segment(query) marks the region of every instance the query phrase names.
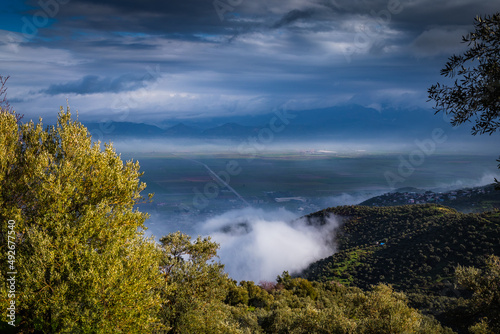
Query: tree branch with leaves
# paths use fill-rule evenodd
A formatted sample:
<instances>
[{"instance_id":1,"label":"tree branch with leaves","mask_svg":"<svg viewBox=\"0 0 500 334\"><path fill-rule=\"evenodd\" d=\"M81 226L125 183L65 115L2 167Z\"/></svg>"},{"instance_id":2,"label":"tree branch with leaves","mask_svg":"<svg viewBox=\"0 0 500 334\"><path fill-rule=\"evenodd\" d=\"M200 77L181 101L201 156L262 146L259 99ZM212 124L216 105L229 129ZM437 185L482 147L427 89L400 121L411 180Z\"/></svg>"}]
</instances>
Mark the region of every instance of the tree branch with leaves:
<instances>
[{"instance_id":1,"label":"tree branch with leaves","mask_svg":"<svg viewBox=\"0 0 500 334\"><path fill-rule=\"evenodd\" d=\"M441 71L441 75L450 78L456 78L453 85L449 86L438 83L428 88L429 100L434 100L436 113L441 112L452 116L450 123L454 126L468 122L475 117L475 122L472 128L472 134L493 134L500 125L500 11L494 15L476 18L474 24L475 30L462 38L464 43L468 43L469 49L461 55L455 55L451 56L445 66Z\"/></svg>"}]
</instances>

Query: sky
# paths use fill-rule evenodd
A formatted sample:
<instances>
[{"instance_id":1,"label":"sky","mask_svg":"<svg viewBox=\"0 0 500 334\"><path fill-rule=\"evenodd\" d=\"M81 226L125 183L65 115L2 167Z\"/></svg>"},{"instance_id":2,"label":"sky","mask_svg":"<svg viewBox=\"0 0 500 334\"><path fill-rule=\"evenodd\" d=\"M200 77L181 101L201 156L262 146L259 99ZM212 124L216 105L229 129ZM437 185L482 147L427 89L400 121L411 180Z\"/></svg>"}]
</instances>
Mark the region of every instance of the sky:
<instances>
[{"instance_id":1,"label":"sky","mask_svg":"<svg viewBox=\"0 0 500 334\"><path fill-rule=\"evenodd\" d=\"M42 117L52 122L61 107L68 105L78 112L81 119L99 121L105 118L120 121L155 123L166 119L265 114L278 110L306 110L354 104L375 108L431 108L432 104L427 101L427 88L442 79L439 72L450 55L466 50L460 37L472 29L474 16L494 13L500 9L499 0L288 0L170 0L166 1L144 0L2 0L0 7L0 75L9 75L8 97L15 109L28 119Z\"/></svg>"}]
</instances>

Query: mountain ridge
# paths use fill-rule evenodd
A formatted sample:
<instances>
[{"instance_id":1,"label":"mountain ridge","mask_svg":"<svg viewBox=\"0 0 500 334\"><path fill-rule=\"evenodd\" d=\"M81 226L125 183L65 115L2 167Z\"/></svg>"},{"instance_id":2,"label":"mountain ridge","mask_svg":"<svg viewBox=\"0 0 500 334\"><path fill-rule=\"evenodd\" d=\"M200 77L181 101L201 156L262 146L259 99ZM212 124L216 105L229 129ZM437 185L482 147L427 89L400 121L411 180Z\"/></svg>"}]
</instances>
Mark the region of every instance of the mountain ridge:
<instances>
[{"instance_id":1,"label":"mountain ridge","mask_svg":"<svg viewBox=\"0 0 500 334\"><path fill-rule=\"evenodd\" d=\"M218 138L245 139L250 136L257 136L262 129L272 130L281 137L302 139L307 138L343 139L358 139L379 137L399 139L403 137L430 135L422 129L451 126L426 109L390 109L378 110L357 105L348 105L327 108L298 111L279 111L251 116L225 116L208 118L164 120L153 124L125 122L107 122L101 123L91 122L85 123L90 130L98 130L109 138L123 137L162 138ZM461 133L468 130L463 128L457 132ZM133 129L133 124L137 124L137 128Z\"/></svg>"}]
</instances>

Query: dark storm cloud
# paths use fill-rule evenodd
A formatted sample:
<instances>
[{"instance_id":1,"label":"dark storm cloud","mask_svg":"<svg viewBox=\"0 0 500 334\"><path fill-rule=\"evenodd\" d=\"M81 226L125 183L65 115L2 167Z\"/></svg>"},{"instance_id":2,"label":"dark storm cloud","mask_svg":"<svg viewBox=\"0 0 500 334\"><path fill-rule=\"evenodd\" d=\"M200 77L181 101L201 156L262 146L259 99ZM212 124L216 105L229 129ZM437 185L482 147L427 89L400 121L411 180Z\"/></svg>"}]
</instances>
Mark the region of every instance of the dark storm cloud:
<instances>
[{"instance_id":1,"label":"dark storm cloud","mask_svg":"<svg viewBox=\"0 0 500 334\"><path fill-rule=\"evenodd\" d=\"M467 29L464 27L436 27L425 31L415 39L412 46L417 56L433 56L441 54L446 55L459 53L465 50L467 46L466 44L462 43L462 37L468 33Z\"/></svg>"},{"instance_id":2,"label":"dark storm cloud","mask_svg":"<svg viewBox=\"0 0 500 334\"><path fill-rule=\"evenodd\" d=\"M223 6L222 10L215 6L216 2L211 0L171 0L167 1L111 0L73 0L66 5L61 5L57 17L59 27L67 32L69 38L71 31L130 32L158 36L165 38L189 41L207 41L207 37L222 37L214 43L228 43L251 33L265 33L270 29L290 29L297 32L344 31L351 25L355 23L372 27L377 24L389 25L414 39L432 26L448 26L471 25L474 16L492 12L498 5L496 0L471 1L457 1L405 0L298 0L292 1L270 0L218 0ZM306 38L297 38L293 41L297 47L308 48L313 35ZM375 55L386 46L378 39L369 46ZM123 46L127 48L147 48L151 45L137 43ZM305 23L297 30L297 22ZM50 29L43 34L51 34Z\"/></svg>"},{"instance_id":3,"label":"dark storm cloud","mask_svg":"<svg viewBox=\"0 0 500 334\"><path fill-rule=\"evenodd\" d=\"M198 33L216 33L221 31L224 25L220 20L213 5L213 1L201 0L180 0L158 1L148 0L144 1L130 0L126 1L118 0L73 0L65 5L60 5L57 18L64 26L75 29L111 31L128 31L161 34L167 34L178 33L184 35ZM33 7L39 7L37 1L33 1Z\"/></svg>"},{"instance_id":4,"label":"dark storm cloud","mask_svg":"<svg viewBox=\"0 0 500 334\"><path fill-rule=\"evenodd\" d=\"M25 96L29 92L43 93L41 97L53 102L61 97L57 94L75 94L72 98L96 113L116 104L113 99L130 99L152 113L204 112L219 115L227 113L259 113L291 105L298 109L324 108L346 100L367 105L384 103L398 98L405 104L425 104L427 86L439 78L439 71L448 56L460 50L456 45L463 32L471 29L474 16L493 12L499 8L498 0L259 0L83 0L30 0L34 8L30 13L22 12L31 23L41 9L40 3L60 3L49 26L39 28L37 35L27 39L18 34L19 40L8 39L12 34L0 32L0 38L9 42L0 46L0 51L10 75L20 81L17 96ZM148 68L161 68L154 83L125 73L148 73ZM130 114L141 116L143 111L133 107ZM26 64L30 64L30 77L26 78ZM94 99L88 99L86 94L95 94Z\"/></svg>"},{"instance_id":5,"label":"dark storm cloud","mask_svg":"<svg viewBox=\"0 0 500 334\"><path fill-rule=\"evenodd\" d=\"M121 40L112 40L108 39L106 40L101 40L89 42L87 45L92 46L99 48L107 48L126 49L130 49L146 51L153 50L159 48L155 45L144 43L139 42L125 43Z\"/></svg>"},{"instance_id":6,"label":"dark storm cloud","mask_svg":"<svg viewBox=\"0 0 500 334\"><path fill-rule=\"evenodd\" d=\"M339 30L339 23L362 19L366 22L370 20L396 26L400 29L417 36L429 25L458 25L471 24L473 16L492 12L493 8L498 8L497 0L469 1L458 2L450 0L439 1L421 0L353 0L297 0L293 1L271 0L217 0L176 0L162 1L148 0L144 1L134 0L73 0L67 4L58 6L57 23L67 31L77 30L111 32L129 32L150 34L187 40L200 39L200 35L223 35L232 42L232 37L270 29L292 27L295 22L300 21L309 23L306 29L313 31L332 29ZM36 12L40 6L37 1L31 0Z\"/></svg>"},{"instance_id":7,"label":"dark storm cloud","mask_svg":"<svg viewBox=\"0 0 500 334\"><path fill-rule=\"evenodd\" d=\"M274 28L280 28L284 26L288 25L298 20L310 18L313 14L312 10L306 11L294 9L286 14L286 15L272 26Z\"/></svg>"},{"instance_id":8,"label":"dark storm cloud","mask_svg":"<svg viewBox=\"0 0 500 334\"><path fill-rule=\"evenodd\" d=\"M139 77L131 75L124 75L117 78L101 77L94 75L87 75L81 79L64 83L50 85L49 88L40 91L40 92L48 95L67 94L73 93L81 95L97 93L106 93L104 92L116 93L125 91L129 91L144 87L147 81L151 81L153 77Z\"/></svg>"},{"instance_id":9,"label":"dark storm cloud","mask_svg":"<svg viewBox=\"0 0 500 334\"><path fill-rule=\"evenodd\" d=\"M365 18L365 21L370 20L390 24L398 28L411 34L419 34L428 27L443 26L472 25L474 16L481 15L490 14L496 11L500 10L500 7L497 0L467 0L463 1L447 0L438 1L430 0L356 0L352 1L348 0L319 0L315 2L319 5L329 10L322 12L323 16L329 15L335 20L339 18L343 20L349 20L360 16Z\"/></svg>"}]
</instances>

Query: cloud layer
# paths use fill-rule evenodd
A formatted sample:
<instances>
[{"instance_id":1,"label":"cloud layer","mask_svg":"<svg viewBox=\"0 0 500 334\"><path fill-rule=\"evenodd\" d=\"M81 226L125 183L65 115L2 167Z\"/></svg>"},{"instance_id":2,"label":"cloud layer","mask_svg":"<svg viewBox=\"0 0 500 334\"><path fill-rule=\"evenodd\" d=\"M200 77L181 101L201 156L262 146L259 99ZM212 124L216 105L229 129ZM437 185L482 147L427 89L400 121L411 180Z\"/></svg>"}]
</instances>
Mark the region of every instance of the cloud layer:
<instances>
[{"instance_id":1,"label":"cloud layer","mask_svg":"<svg viewBox=\"0 0 500 334\"><path fill-rule=\"evenodd\" d=\"M127 110L127 121L136 121L147 118L165 119L185 115L192 117L264 113L288 106L304 110L326 107L343 103L360 103L364 105L382 105L392 99L399 99L409 106L426 106L426 88L439 79L439 72L450 53L461 51L460 36L471 29L474 16L493 12L499 8L494 0L431 1L426 0L408 1L391 0L363 1L334 0L252 1L212 1L202 0L180 1L153 1L83 0L38 2L34 0L23 6L5 8L0 29L0 56L5 67L3 75L11 75L9 94L20 112L35 119L39 116L54 117L67 98L72 106L78 108L82 118L98 121L104 113L114 113L118 104Z\"/></svg>"},{"instance_id":2,"label":"cloud layer","mask_svg":"<svg viewBox=\"0 0 500 334\"><path fill-rule=\"evenodd\" d=\"M295 272L305 268L310 263L333 254L335 247L333 240L334 235L339 223L335 217L328 217L326 225L320 226L309 225L304 219L295 220L295 215L284 210L278 210L270 212L252 208L230 211L208 220L201 225L201 230L221 245L219 256L226 270L233 279L239 280L252 280L256 282L263 280L274 281L278 275L285 271Z\"/></svg>"}]
</instances>

